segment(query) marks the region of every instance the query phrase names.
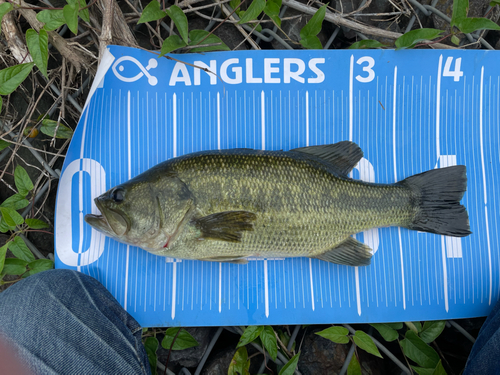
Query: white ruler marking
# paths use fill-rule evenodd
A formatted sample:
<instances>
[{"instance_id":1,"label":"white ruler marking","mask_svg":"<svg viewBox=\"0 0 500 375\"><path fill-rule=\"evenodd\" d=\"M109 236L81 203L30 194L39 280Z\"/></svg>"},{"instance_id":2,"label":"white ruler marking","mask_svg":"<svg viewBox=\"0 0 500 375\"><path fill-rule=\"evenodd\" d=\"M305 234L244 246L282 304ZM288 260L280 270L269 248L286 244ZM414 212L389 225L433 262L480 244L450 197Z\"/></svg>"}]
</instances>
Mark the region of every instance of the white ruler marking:
<instances>
[{"instance_id":1,"label":"white ruler marking","mask_svg":"<svg viewBox=\"0 0 500 375\"><path fill-rule=\"evenodd\" d=\"M483 178L484 200L485 208L485 218L486 230L488 253L489 281L489 303L491 306L492 292L492 267L491 254L490 241L488 220L487 211L487 186L485 166L484 152L483 133L483 100L484 78L484 65L481 69L480 92L479 114L480 132L480 150L481 162Z\"/></svg>"},{"instance_id":2,"label":"white ruler marking","mask_svg":"<svg viewBox=\"0 0 500 375\"><path fill-rule=\"evenodd\" d=\"M131 94L129 90L127 93L127 139L128 161L128 179L132 179L131 172ZM124 284L125 282L124 299L124 308L127 312L128 290L128 285L129 263L130 249L130 245L127 245L126 256L125 279Z\"/></svg>"},{"instance_id":3,"label":"white ruler marking","mask_svg":"<svg viewBox=\"0 0 500 375\"><path fill-rule=\"evenodd\" d=\"M396 115L397 93L397 65L394 69L393 97L393 154L394 170L394 174L395 182L399 181L398 180L397 173L396 150ZM403 308L406 309L406 303L405 282L404 263L402 241L401 233L401 229L402 228L398 227L398 231L400 254L401 280L402 284L402 292Z\"/></svg>"}]
</instances>

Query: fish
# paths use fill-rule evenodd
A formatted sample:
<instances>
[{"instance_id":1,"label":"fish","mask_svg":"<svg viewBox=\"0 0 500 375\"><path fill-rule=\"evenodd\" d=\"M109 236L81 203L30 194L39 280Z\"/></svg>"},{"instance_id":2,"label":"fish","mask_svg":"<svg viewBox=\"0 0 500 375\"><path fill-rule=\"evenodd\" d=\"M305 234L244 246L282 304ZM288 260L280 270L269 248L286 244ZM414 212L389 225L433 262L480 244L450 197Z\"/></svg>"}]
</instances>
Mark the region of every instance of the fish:
<instances>
[{"instance_id":1,"label":"fish","mask_svg":"<svg viewBox=\"0 0 500 375\"><path fill-rule=\"evenodd\" d=\"M189 154L164 161L124 183L118 185L93 200L102 215L86 214L85 221L95 229L123 243L139 247L155 255L184 259L245 264L249 257L307 257L349 266L365 266L370 264L373 252L370 247L355 239L351 235L373 228L396 226L447 236L462 237L471 234L467 210L460 202L467 188L466 166L460 165L426 171L392 184L370 183L350 178L349 174L363 156L361 148L353 142L343 141L333 144L298 148L287 151L268 151L248 149L208 150Z\"/></svg>"}]
</instances>

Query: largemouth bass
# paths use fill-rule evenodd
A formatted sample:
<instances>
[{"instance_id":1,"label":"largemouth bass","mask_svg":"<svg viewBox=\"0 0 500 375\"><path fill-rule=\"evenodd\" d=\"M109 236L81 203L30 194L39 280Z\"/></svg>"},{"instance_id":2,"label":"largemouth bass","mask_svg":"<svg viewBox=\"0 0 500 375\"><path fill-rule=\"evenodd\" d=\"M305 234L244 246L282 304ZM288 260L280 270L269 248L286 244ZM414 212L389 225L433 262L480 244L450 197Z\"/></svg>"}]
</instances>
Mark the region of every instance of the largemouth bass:
<instances>
[{"instance_id":1,"label":"largemouth bass","mask_svg":"<svg viewBox=\"0 0 500 375\"><path fill-rule=\"evenodd\" d=\"M356 266L369 265L373 250L350 235L375 227L398 226L445 235L462 237L470 234L467 210L459 203L466 190L466 166L456 166L433 170L409 177L395 184L376 184L350 179L348 174L363 156L361 149L353 142L345 141L334 144L294 149L290 151L261 151L249 149L239 149L197 152L165 161L130 180L111 189L94 200L102 215L86 215L84 220L96 229L121 242L140 247L154 254L176 258L223 262L246 263L246 257L312 257L335 263Z\"/></svg>"}]
</instances>

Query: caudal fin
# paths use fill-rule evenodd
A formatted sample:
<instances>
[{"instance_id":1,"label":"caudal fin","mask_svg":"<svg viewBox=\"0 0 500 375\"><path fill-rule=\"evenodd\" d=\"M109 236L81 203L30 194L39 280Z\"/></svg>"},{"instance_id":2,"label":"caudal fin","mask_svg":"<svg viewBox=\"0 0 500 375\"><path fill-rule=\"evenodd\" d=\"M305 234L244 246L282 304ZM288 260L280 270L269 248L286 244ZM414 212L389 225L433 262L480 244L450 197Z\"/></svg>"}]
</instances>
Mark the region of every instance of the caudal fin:
<instances>
[{"instance_id":1,"label":"caudal fin","mask_svg":"<svg viewBox=\"0 0 500 375\"><path fill-rule=\"evenodd\" d=\"M412 176L400 182L400 184L409 188L414 192L415 205L419 208L412 223L406 227L411 229L457 237L463 237L471 234L470 229L468 215L465 207L459 203L466 190L467 186L466 167L461 165L444 168L431 170L417 175Z\"/></svg>"}]
</instances>

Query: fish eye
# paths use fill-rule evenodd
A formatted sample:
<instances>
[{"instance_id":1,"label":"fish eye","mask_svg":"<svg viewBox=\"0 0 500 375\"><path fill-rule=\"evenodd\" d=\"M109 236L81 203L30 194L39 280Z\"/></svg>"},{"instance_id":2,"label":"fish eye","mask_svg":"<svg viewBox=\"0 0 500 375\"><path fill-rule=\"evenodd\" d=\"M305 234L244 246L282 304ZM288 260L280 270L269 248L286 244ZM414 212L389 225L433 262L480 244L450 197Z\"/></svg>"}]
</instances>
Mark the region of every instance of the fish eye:
<instances>
[{"instance_id":1,"label":"fish eye","mask_svg":"<svg viewBox=\"0 0 500 375\"><path fill-rule=\"evenodd\" d=\"M111 193L111 198L112 198L114 202L119 203L123 201L124 199L124 190L120 188L116 188L118 189L114 189Z\"/></svg>"}]
</instances>

